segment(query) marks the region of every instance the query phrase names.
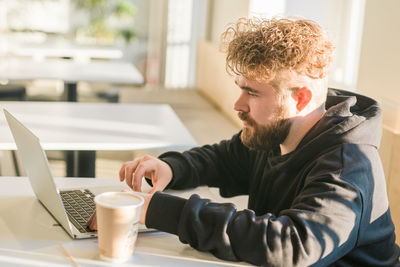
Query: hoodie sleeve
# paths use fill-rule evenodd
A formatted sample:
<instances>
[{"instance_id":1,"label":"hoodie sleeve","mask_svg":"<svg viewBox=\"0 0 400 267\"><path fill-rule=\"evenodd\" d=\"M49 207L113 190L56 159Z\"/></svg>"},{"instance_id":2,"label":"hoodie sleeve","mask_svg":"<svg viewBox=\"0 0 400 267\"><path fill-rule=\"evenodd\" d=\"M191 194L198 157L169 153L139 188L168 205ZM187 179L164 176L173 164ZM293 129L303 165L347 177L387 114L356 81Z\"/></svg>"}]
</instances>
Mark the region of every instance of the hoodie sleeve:
<instances>
[{"instance_id":1,"label":"hoodie sleeve","mask_svg":"<svg viewBox=\"0 0 400 267\"><path fill-rule=\"evenodd\" d=\"M194 248L203 251L209 251L217 257L225 260L242 261L257 265L280 266L309 266L315 264L323 266L328 265L342 257L354 247L357 240L360 217L363 209L362 196L357 188L347 181L362 171L363 164L344 163L341 150L325 156L314 163L306 178L306 182L290 208L277 214L266 213L257 217L252 210L237 211L233 204L218 204L194 195L187 200L161 193L156 193L150 202L146 218L146 227L155 228L178 235L181 242L187 243ZM164 220L167 214L171 215L168 220Z\"/></svg>"},{"instance_id":2,"label":"hoodie sleeve","mask_svg":"<svg viewBox=\"0 0 400 267\"><path fill-rule=\"evenodd\" d=\"M202 185L206 185L212 187L218 187L222 196L231 196L248 193L249 177L248 173L249 151L242 143L240 139L240 133L233 136L231 140L225 140L217 144L200 147L189 150L182 153L176 152L167 152L158 157L169 165L173 172L173 178L171 182L168 186L169 189L182 189L193 188Z\"/></svg>"}]
</instances>

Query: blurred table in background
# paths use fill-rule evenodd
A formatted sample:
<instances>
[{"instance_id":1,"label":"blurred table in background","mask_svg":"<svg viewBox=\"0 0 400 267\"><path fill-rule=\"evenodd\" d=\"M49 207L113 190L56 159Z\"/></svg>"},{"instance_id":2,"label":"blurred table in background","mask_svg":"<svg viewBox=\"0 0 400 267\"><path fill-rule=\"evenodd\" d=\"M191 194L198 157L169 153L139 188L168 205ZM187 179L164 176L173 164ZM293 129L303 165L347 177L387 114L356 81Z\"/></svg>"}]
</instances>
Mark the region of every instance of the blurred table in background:
<instances>
[{"instance_id":1,"label":"blurred table in background","mask_svg":"<svg viewBox=\"0 0 400 267\"><path fill-rule=\"evenodd\" d=\"M40 79L54 79L64 81L65 99L67 101L76 102L78 98L77 93L77 86L78 82L103 82L117 84L126 84L138 86L142 85L144 81L143 77L134 65L130 63L121 61L99 61L79 62L71 60L55 59L51 60L37 61L26 59L7 58L0 61L0 81L4 83L9 81L11 82L30 81Z\"/></svg>"},{"instance_id":2,"label":"blurred table in background","mask_svg":"<svg viewBox=\"0 0 400 267\"><path fill-rule=\"evenodd\" d=\"M158 150L185 150L198 145L194 139L169 105L163 104L122 104L100 103L40 102L0 102L0 107L5 108L33 132L40 140L44 150L67 150L67 177L95 177L95 150L110 151L128 151L153 149ZM2 111L0 117L0 150L15 150L16 146Z\"/></svg>"},{"instance_id":3,"label":"blurred table in background","mask_svg":"<svg viewBox=\"0 0 400 267\"><path fill-rule=\"evenodd\" d=\"M38 45L32 44L17 45L10 47L8 53L13 56L18 57L29 57L36 61L42 61L47 60L50 58L60 58L69 59L73 60L77 62L87 62L98 59L103 60L112 60L121 59L123 55L121 50L113 47L97 46L91 46L77 45L63 42L60 44L57 43L53 44L42 44Z\"/></svg>"}]
</instances>

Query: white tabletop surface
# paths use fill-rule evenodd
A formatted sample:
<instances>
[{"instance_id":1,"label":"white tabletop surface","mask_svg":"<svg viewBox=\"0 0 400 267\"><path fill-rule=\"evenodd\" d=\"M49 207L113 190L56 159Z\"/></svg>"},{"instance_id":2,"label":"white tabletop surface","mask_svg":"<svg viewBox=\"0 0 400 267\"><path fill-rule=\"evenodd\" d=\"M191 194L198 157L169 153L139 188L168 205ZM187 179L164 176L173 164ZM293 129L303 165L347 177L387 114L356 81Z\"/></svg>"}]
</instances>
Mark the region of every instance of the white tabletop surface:
<instances>
[{"instance_id":1,"label":"white tabletop surface","mask_svg":"<svg viewBox=\"0 0 400 267\"><path fill-rule=\"evenodd\" d=\"M121 50L115 47L107 46L92 46L72 44L67 42L63 42L61 43L48 43L37 45L39 44L17 44L9 47L9 53L13 55L27 57L31 57L37 60L43 60L47 57L70 57L78 61L89 60L93 58L110 59L118 59L122 58L123 54Z\"/></svg>"},{"instance_id":2,"label":"white tabletop surface","mask_svg":"<svg viewBox=\"0 0 400 267\"><path fill-rule=\"evenodd\" d=\"M21 81L28 81L38 79L57 79L62 80L65 82L75 83L83 81L88 82L104 82L111 83L132 84L137 85L143 83L143 77L133 64L127 62L117 61L101 61L77 62L70 60L53 60L37 61L25 59L3 59L0 63L0 80Z\"/></svg>"},{"instance_id":3,"label":"white tabletop surface","mask_svg":"<svg viewBox=\"0 0 400 267\"><path fill-rule=\"evenodd\" d=\"M0 102L0 109L5 108L26 126L40 139L43 149L48 150L139 150L146 149L169 150L184 150L196 146L196 142L169 105L163 104L127 104L56 102ZM16 147L3 112L0 111L0 150L14 150Z\"/></svg>"},{"instance_id":4,"label":"white tabletop surface","mask_svg":"<svg viewBox=\"0 0 400 267\"><path fill-rule=\"evenodd\" d=\"M80 266L95 266L112 265L99 260L97 239L73 240L67 234L37 200L26 177L0 177L0 266L72 266L71 262L66 258L56 241L60 241ZM141 266L225 266L246 265L248 264L223 261L218 259L211 254L197 251L179 241L177 236L161 232L140 233L137 240L135 254L127 263L115 266L126 266L130 265ZM56 184L61 188L81 186L79 187L115 185L121 182L115 179L67 178L56 178ZM213 199L214 195L208 188L202 187L194 190L181 192L179 196L188 197L193 193L197 193L204 197Z\"/></svg>"}]
</instances>

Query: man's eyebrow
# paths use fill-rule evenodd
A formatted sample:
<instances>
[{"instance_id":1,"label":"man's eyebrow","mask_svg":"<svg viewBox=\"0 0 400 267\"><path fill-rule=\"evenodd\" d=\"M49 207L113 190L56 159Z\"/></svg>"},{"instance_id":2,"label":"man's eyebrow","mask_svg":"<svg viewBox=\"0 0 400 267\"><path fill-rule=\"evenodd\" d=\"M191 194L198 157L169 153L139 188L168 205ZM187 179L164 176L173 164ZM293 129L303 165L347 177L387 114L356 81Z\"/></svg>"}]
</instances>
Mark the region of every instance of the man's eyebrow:
<instances>
[{"instance_id":1,"label":"man's eyebrow","mask_svg":"<svg viewBox=\"0 0 400 267\"><path fill-rule=\"evenodd\" d=\"M249 87L244 86L240 86L237 82L236 80L235 83L235 84L243 90L248 91L254 93L259 93L259 91Z\"/></svg>"}]
</instances>

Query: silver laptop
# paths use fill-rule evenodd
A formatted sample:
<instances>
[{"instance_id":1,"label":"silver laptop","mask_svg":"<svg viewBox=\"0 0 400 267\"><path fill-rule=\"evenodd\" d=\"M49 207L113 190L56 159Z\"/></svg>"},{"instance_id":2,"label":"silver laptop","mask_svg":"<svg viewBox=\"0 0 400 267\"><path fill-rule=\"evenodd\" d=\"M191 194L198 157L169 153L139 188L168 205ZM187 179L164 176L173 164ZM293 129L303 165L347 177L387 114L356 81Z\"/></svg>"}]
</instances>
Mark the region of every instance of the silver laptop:
<instances>
[{"instance_id":1,"label":"silver laptop","mask_svg":"<svg viewBox=\"0 0 400 267\"><path fill-rule=\"evenodd\" d=\"M91 215L95 208L93 200L94 196L103 192L114 191L119 191L130 188L122 182L120 186L106 187L98 187L82 188L63 190L57 188L45 153L40 144L39 138L37 137L26 127L5 109L3 110L15 141L22 163L29 178L31 185L36 196L53 217L57 220L72 238L77 239L97 237L97 232L89 230L85 224L87 220ZM142 232L151 230L140 224L139 231Z\"/></svg>"}]
</instances>

